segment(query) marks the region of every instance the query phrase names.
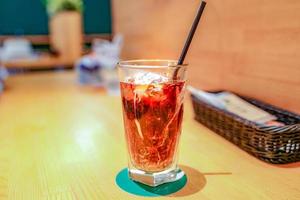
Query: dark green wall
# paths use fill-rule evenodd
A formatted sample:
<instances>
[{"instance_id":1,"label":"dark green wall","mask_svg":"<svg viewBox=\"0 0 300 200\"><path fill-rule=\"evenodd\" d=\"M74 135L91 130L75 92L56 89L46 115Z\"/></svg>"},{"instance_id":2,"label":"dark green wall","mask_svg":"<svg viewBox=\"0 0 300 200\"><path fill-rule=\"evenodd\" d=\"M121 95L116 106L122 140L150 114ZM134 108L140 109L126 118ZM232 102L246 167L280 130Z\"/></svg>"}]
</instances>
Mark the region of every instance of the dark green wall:
<instances>
[{"instance_id":1,"label":"dark green wall","mask_svg":"<svg viewBox=\"0 0 300 200\"><path fill-rule=\"evenodd\" d=\"M89 34L90 33L110 33L112 32L111 25L111 7L110 0L84 0L84 4L85 6L83 16L84 14L84 25L85 33Z\"/></svg>"},{"instance_id":2,"label":"dark green wall","mask_svg":"<svg viewBox=\"0 0 300 200\"><path fill-rule=\"evenodd\" d=\"M42 34L48 34L48 17L44 6L41 0L0 0L0 35L19 35ZM84 27L85 33L90 34L107 33L111 33L111 15L110 0L84 0L84 11L83 15L84 19Z\"/></svg>"}]
</instances>

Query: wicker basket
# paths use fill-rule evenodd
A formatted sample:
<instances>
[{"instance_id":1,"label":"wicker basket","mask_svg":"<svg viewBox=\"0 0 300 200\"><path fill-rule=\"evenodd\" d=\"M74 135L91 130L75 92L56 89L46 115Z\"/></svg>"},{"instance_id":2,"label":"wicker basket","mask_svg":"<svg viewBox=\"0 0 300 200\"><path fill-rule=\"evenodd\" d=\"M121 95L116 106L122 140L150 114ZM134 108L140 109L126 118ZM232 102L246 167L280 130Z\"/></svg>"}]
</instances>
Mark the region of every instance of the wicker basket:
<instances>
[{"instance_id":1,"label":"wicker basket","mask_svg":"<svg viewBox=\"0 0 300 200\"><path fill-rule=\"evenodd\" d=\"M195 119L247 152L264 161L275 164L282 164L300 161L300 116L296 114L287 111L253 99L251 98L239 96L239 97L277 117L277 121L282 122L287 125L281 127L273 126L259 125L253 122L249 121L234 114L217 108L200 100L193 95L191 95L195 114Z\"/></svg>"}]
</instances>

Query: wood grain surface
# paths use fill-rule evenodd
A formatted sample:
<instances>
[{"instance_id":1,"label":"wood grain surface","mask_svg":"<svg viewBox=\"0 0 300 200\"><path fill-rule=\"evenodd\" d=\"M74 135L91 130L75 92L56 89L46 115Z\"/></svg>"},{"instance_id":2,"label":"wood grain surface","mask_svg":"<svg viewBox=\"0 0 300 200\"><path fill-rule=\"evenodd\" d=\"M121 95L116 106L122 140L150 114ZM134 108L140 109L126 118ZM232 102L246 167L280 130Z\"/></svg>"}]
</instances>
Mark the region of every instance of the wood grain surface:
<instances>
[{"instance_id":1,"label":"wood grain surface","mask_svg":"<svg viewBox=\"0 0 300 200\"><path fill-rule=\"evenodd\" d=\"M0 62L1 65L6 67L7 68L14 68L14 69L18 68L23 69L23 68L36 69L41 69L65 66L73 66L74 63L72 61L65 59L61 57L51 55L48 53L44 53L39 56L39 57L31 59L20 59L4 61Z\"/></svg>"},{"instance_id":2,"label":"wood grain surface","mask_svg":"<svg viewBox=\"0 0 300 200\"><path fill-rule=\"evenodd\" d=\"M186 60L189 65L189 81L195 86L205 89L225 89L230 90L259 99L278 106L300 113L300 55L300 0L279 0L275 1L269 0L225 0L207 0L207 5ZM145 1L129 0L112 0L115 32L122 32L125 36L124 59L148 58L163 58L178 59L186 37L200 2L199 0L184 1L180 0L149 0Z\"/></svg>"},{"instance_id":3,"label":"wood grain surface","mask_svg":"<svg viewBox=\"0 0 300 200\"><path fill-rule=\"evenodd\" d=\"M100 89L81 87L76 84L75 74L67 72L58 73L36 73L11 77L7 83L7 90L0 97L0 200L11 200L76 199L90 200L103 199L143 199L143 198L131 195L119 189L115 182L116 174L127 165L126 150L123 129L120 98L107 96L104 90ZM210 200L225 199L246 199L295 200L300 199L300 163L285 165L270 165L258 160L239 149L200 124L193 120L193 115L190 103L190 99L186 99L186 110L184 116L182 138L181 136L179 163L188 175L188 182L185 188L169 196L195 200L204 199ZM169 197L158 197L164 199L171 199Z\"/></svg>"}]
</instances>

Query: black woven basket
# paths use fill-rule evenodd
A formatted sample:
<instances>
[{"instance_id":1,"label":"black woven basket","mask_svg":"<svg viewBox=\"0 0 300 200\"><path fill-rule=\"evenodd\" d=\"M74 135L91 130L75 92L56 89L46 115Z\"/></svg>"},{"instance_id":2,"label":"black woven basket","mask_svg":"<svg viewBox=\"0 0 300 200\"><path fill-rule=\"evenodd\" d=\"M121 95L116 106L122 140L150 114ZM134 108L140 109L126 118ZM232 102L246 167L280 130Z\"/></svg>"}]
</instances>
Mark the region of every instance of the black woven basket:
<instances>
[{"instance_id":1,"label":"black woven basket","mask_svg":"<svg viewBox=\"0 0 300 200\"><path fill-rule=\"evenodd\" d=\"M247 152L264 161L275 164L282 164L300 161L300 116L296 114L256 100L238 95L239 97L277 117L277 121L284 123L286 126L273 126L259 125L253 122L240 117L232 113L220 109L212 105L206 103L195 96L191 95L196 120L203 124ZM215 94L222 91L214 92Z\"/></svg>"}]
</instances>

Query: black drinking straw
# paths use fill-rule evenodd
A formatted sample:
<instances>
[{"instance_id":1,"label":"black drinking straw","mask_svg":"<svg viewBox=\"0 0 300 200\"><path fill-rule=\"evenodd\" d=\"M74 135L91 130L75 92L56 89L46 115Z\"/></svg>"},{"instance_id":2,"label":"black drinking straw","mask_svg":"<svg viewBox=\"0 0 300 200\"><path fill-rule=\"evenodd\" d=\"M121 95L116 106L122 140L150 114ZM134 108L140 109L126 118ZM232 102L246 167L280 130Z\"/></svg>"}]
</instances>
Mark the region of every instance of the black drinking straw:
<instances>
[{"instance_id":1,"label":"black drinking straw","mask_svg":"<svg viewBox=\"0 0 300 200\"><path fill-rule=\"evenodd\" d=\"M187 38L184 46L182 50L182 52L178 61L178 65L183 65L184 61L185 58L189 48L195 32L199 23L201 17L203 12L206 5L206 2L204 1L202 1L197 13L197 14L193 22L191 29ZM178 69L180 68L177 68L174 73L173 79L177 79Z\"/></svg>"}]
</instances>

